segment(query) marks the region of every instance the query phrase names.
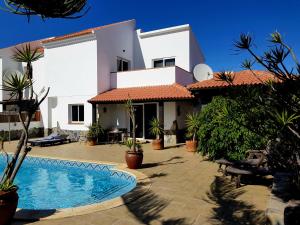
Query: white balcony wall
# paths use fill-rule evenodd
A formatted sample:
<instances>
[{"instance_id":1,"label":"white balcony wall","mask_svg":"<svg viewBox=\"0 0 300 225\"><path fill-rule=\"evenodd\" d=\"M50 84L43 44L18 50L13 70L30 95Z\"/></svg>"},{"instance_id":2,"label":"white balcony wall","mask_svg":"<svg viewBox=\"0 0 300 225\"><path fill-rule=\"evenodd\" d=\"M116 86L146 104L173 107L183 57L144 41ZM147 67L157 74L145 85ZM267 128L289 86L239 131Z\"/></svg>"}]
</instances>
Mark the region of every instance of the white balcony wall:
<instances>
[{"instance_id":1,"label":"white balcony wall","mask_svg":"<svg viewBox=\"0 0 300 225\"><path fill-rule=\"evenodd\" d=\"M112 88L119 88L136 87L147 86L166 85L170 85L176 83L180 84L185 85L189 84L193 82L193 75L184 70L180 68L176 67L166 67L164 68L160 68L141 70L130 71L114 73L111 74L111 82Z\"/></svg>"}]
</instances>

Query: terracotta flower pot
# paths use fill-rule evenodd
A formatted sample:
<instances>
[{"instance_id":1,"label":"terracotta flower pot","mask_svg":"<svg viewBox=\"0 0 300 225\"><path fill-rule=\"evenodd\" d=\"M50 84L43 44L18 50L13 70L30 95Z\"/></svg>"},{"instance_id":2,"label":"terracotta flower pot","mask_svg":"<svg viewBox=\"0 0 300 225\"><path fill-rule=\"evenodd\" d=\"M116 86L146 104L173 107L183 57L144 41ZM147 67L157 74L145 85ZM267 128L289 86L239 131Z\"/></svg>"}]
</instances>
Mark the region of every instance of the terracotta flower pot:
<instances>
[{"instance_id":1,"label":"terracotta flower pot","mask_svg":"<svg viewBox=\"0 0 300 225\"><path fill-rule=\"evenodd\" d=\"M190 141L186 141L186 148L188 152L196 152L197 150L198 142L197 141L189 140Z\"/></svg>"},{"instance_id":2,"label":"terracotta flower pot","mask_svg":"<svg viewBox=\"0 0 300 225\"><path fill-rule=\"evenodd\" d=\"M89 138L87 140L87 145L90 146L95 146L97 143L97 139Z\"/></svg>"},{"instance_id":3,"label":"terracotta flower pot","mask_svg":"<svg viewBox=\"0 0 300 225\"><path fill-rule=\"evenodd\" d=\"M15 190L7 192L0 191L0 225L7 225L11 224L13 218L17 208L18 202L18 198L17 189L15 189Z\"/></svg>"},{"instance_id":4,"label":"terracotta flower pot","mask_svg":"<svg viewBox=\"0 0 300 225\"><path fill-rule=\"evenodd\" d=\"M125 158L128 168L132 169L136 169L141 168L141 167L143 160L143 152L139 151L139 152L130 151L126 151Z\"/></svg>"},{"instance_id":5,"label":"terracotta flower pot","mask_svg":"<svg viewBox=\"0 0 300 225\"><path fill-rule=\"evenodd\" d=\"M165 147L164 146L163 140L159 139L156 139L152 141L152 146L154 150L161 150Z\"/></svg>"}]
</instances>

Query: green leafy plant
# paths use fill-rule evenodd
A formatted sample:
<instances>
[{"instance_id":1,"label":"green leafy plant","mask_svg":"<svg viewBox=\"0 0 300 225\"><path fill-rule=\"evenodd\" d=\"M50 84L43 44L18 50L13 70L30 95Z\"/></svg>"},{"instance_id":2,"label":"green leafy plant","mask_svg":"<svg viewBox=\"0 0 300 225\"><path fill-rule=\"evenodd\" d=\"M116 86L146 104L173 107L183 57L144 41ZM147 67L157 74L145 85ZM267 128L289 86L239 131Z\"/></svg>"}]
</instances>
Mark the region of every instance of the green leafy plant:
<instances>
[{"instance_id":1,"label":"green leafy plant","mask_svg":"<svg viewBox=\"0 0 300 225\"><path fill-rule=\"evenodd\" d=\"M268 142L269 157L268 164L275 170L282 170L297 171L297 158L300 154L300 91L299 87L300 83L300 63L292 47L287 44L280 33L276 31L270 35L269 41L272 45L266 49L262 55L256 54L252 37L248 34L241 34L239 39L234 44L237 50L247 52L251 59L246 59L242 64L244 68L250 70L255 77L259 78L259 72L252 69L254 65L258 65L270 73L273 77L272 81L263 82L259 87L259 95L255 96L251 99L240 101L241 105L249 105L248 101L256 108L260 108L260 115L264 115L265 121L261 120L257 124L257 119L253 118L253 124L249 123L245 124L248 128L261 135L264 135ZM246 107L240 110L250 119L252 112ZM238 96L234 97L231 95L231 99L244 98L242 91ZM223 71L220 76L221 80L226 81ZM228 82L232 87L232 83Z\"/></svg>"},{"instance_id":2,"label":"green leafy plant","mask_svg":"<svg viewBox=\"0 0 300 225\"><path fill-rule=\"evenodd\" d=\"M220 96L217 96L213 98L212 102L206 105L199 115L200 126L197 133L199 141L198 149L203 155L207 155L211 159L216 159L223 158L235 160L243 159L247 150L252 149L260 149L265 147L266 143L266 139L263 137L248 129L244 124L250 122L244 113L242 113L236 100ZM259 110L252 107L247 109L253 112Z\"/></svg>"},{"instance_id":3,"label":"green leafy plant","mask_svg":"<svg viewBox=\"0 0 300 225\"><path fill-rule=\"evenodd\" d=\"M194 142L196 139L196 134L201 124L199 117L201 115L198 113L190 113L192 114L187 114L185 122L187 127L187 137L192 139Z\"/></svg>"},{"instance_id":4,"label":"green leafy plant","mask_svg":"<svg viewBox=\"0 0 300 225\"><path fill-rule=\"evenodd\" d=\"M164 131L162 126L158 118L153 118L150 122L150 130L149 128L150 134L151 134L157 137L156 138L156 139L160 139L160 137L163 133L164 135Z\"/></svg>"},{"instance_id":5,"label":"green leafy plant","mask_svg":"<svg viewBox=\"0 0 300 225\"><path fill-rule=\"evenodd\" d=\"M17 186L12 183L11 184L8 180L0 184L0 191L7 192L12 191L17 189Z\"/></svg>"},{"instance_id":6,"label":"green leafy plant","mask_svg":"<svg viewBox=\"0 0 300 225\"><path fill-rule=\"evenodd\" d=\"M101 122L97 122L95 123L94 123L88 127L87 138L90 139L97 139L102 135L104 134L104 131L100 123Z\"/></svg>"}]
</instances>

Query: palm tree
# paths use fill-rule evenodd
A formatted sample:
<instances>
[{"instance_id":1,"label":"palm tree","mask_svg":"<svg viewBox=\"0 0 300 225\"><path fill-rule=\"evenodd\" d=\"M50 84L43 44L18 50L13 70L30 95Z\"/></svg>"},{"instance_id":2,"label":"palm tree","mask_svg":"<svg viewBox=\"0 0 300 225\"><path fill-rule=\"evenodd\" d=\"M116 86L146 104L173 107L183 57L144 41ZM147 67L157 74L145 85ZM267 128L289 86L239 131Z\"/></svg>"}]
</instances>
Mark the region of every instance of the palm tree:
<instances>
[{"instance_id":1,"label":"palm tree","mask_svg":"<svg viewBox=\"0 0 300 225\"><path fill-rule=\"evenodd\" d=\"M43 19L48 18L68 18L70 19L79 18L86 14L89 9L87 6L87 0L38 0L40 1L34 0L4 0L5 5L6 7L6 11L16 14L21 15L25 15L29 18L33 15L40 15Z\"/></svg>"},{"instance_id":2,"label":"palm tree","mask_svg":"<svg viewBox=\"0 0 300 225\"><path fill-rule=\"evenodd\" d=\"M15 153L11 160L9 160L3 176L0 181L0 187L6 184L12 184L27 154L31 149L28 145L28 132L30 124L32 117L41 104L47 96L49 92L50 88L48 88L45 94L38 101L38 95L34 94L32 76L33 71L32 68L32 62L36 61L42 57L42 54L38 52L38 49L31 49L30 45L28 44L19 49L16 50L12 58L16 61L26 63L26 70L24 74L17 74L19 73L12 74L6 79L3 82L2 90L9 92L11 97L7 104L14 104L17 106L19 118L23 128L23 131L18 143ZM28 88L32 91L28 99L25 99L23 92ZM26 118L21 117L22 112L26 114Z\"/></svg>"}]
</instances>

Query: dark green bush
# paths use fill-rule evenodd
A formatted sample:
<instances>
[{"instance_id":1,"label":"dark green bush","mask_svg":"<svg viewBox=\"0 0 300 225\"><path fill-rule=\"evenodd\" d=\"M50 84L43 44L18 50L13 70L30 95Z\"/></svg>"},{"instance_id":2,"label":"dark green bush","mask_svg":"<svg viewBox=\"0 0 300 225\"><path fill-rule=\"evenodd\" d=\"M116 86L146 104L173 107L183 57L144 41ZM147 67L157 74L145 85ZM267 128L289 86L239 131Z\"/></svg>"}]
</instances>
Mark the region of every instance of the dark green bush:
<instances>
[{"instance_id":1,"label":"dark green bush","mask_svg":"<svg viewBox=\"0 0 300 225\"><path fill-rule=\"evenodd\" d=\"M237 100L230 99L225 97L217 96L213 98L212 102L206 105L202 110L200 114L200 118L201 126L197 133L199 141L198 151L212 159L224 158L237 160L239 159L243 159L247 150L252 149L258 149L265 148L266 144L266 139L248 129L244 124L247 124L247 120L246 115L241 112ZM250 109L248 110L258 111L260 110Z\"/></svg>"}]
</instances>

